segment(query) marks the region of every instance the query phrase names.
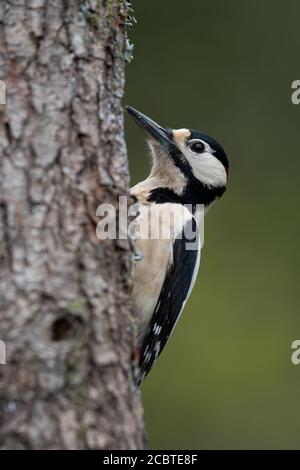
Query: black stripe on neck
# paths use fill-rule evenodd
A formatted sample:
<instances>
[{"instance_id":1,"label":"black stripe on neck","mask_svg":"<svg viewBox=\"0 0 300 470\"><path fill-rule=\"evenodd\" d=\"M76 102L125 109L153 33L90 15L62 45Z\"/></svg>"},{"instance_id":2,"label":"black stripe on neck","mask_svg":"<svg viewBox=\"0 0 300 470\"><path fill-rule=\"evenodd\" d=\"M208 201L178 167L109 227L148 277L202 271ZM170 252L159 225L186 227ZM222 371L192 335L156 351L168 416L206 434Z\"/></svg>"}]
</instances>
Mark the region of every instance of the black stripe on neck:
<instances>
[{"instance_id":1,"label":"black stripe on neck","mask_svg":"<svg viewBox=\"0 0 300 470\"><path fill-rule=\"evenodd\" d=\"M152 202L154 202L158 204L167 203L174 203L183 204L183 201L182 196L179 195L169 188L165 187L159 187L161 188L156 188L150 191L147 201Z\"/></svg>"},{"instance_id":2,"label":"black stripe on neck","mask_svg":"<svg viewBox=\"0 0 300 470\"><path fill-rule=\"evenodd\" d=\"M207 205L213 202L215 199L220 198L225 191L227 187L220 187L216 188L207 186L200 183L194 184L192 181L191 184L188 184L182 194L178 195L175 191L171 189L166 187L156 188L150 191L150 193L147 199L149 202L153 202L158 204L167 203L192 204L192 205L201 204Z\"/></svg>"},{"instance_id":3,"label":"black stripe on neck","mask_svg":"<svg viewBox=\"0 0 300 470\"><path fill-rule=\"evenodd\" d=\"M208 186L204 184L194 176L191 166L185 158L182 158L182 155L179 151L171 154L174 163L180 170L187 179L187 183L181 195L179 195L172 189L167 187L157 188L152 190L147 200L158 203L170 203L193 204L191 205L201 204L208 205L218 198L222 196L226 189L227 186L217 187Z\"/></svg>"}]
</instances>

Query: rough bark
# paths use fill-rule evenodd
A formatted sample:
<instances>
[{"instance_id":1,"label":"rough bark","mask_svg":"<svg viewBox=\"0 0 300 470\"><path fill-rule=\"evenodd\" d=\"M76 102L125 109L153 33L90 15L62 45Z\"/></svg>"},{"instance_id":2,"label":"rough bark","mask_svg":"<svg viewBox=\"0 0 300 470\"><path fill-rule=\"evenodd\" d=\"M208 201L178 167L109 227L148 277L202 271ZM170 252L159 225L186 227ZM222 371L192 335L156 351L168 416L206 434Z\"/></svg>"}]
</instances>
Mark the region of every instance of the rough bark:
<instances>
[{"instance_id":1,"label":"rough bark","mask_svg":"<svg viewBox=\"0 0 300 470\"><path fill-rule=\"evenodd\" d=\"M99 241L96 237L96 208L102 201L117 204L118 196L127 192L128 173L121 103L124 85L124 63L129 52L125 32L129 9L127 0L3 0L0 4L1 25L0 48L0 79L5 80L7 89L7 101L0 118L0 339L5 341L7 349L7 365L0 365L0 447L12 449L82 449L133 449L142 447L143 421L139 394L133 383L131 364L133 333L130 305L130 266L131 254L127 242Z\"/></svg>"}]
</instances>

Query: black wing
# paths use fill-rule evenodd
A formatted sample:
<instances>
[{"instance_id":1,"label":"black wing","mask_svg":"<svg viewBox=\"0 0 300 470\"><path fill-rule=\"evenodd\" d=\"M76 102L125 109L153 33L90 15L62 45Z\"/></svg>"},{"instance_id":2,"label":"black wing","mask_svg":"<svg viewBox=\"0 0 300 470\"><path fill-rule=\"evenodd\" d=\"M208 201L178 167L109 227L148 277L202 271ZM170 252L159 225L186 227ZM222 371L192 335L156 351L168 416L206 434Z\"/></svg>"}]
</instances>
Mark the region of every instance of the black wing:
<instances>
[{"instance_id":1,"label":"black wing","mask_svg":"<svg viewBox=\"0 0 300 470\"><path fill-rule=\"evenodd\" d=\"M187 239L185 235L186 231L183 229L181 238L175 238L173 246L173 263L168 271L156 306L142 345L139 366L138 385L142 382L152 367L155 361L162 351L171 333L187 299L189 290L192 282L199 252L197 240L198 240L198 233L193 240ZM188 223L192 223L193 233L196 234L196 224L193 218ZM194 249L187 249L187 244L194 242Z\"/></svg>"}]
</instances>

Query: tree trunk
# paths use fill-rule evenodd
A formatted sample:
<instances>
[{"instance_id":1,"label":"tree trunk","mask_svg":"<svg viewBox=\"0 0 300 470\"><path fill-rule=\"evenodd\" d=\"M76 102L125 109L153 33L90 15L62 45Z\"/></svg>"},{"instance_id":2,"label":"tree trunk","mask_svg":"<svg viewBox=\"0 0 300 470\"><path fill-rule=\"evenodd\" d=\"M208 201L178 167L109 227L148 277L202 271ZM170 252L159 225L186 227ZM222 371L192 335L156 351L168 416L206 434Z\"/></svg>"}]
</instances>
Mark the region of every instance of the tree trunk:
<instances>
[{"instance_id":1,"label":"tree trunk","mask_svg":"<svg viewBox=\"0 0 300 470\"><path fill-rule=\"evenodd\" d=\"M2 0L0 6L1 37L0 54L0 79L5 80L7 96L1 115L0 140L1 157L0 166L0 338L6 345L6 365L0 365L0 447L12 449L137 449L143 447L143 417L139 394L133 382L131 358L134 340L130 301L131 255L128 243L114 240L99 241L96 236L96 208L102 201L117 205L119 195L128 193L128 173L121 101L124 85L124 63L129 52L125 29L129 13L128 1L121 0Z\"/></svg>"}]
</instances>

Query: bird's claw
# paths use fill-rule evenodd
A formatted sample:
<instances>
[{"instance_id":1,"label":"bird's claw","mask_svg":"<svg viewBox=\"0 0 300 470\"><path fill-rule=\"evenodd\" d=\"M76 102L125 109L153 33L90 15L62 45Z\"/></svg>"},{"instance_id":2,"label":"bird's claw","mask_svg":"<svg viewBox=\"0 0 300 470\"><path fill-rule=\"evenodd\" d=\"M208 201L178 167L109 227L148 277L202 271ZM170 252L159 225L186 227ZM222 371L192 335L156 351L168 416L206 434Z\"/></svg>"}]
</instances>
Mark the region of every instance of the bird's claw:
<instances>
[{"instance_id":1,"label":"bird's claw","mask_svg":"<svg viewBox=\"0 0 300 470\"><path fill-rule=\"evenodd\" d=\"M143 253L137 248L136 239L132 238L130 238L130 245L133 252L133 260L135 261L139 261L143 259Z\"/></svg>"}]
</instances>

